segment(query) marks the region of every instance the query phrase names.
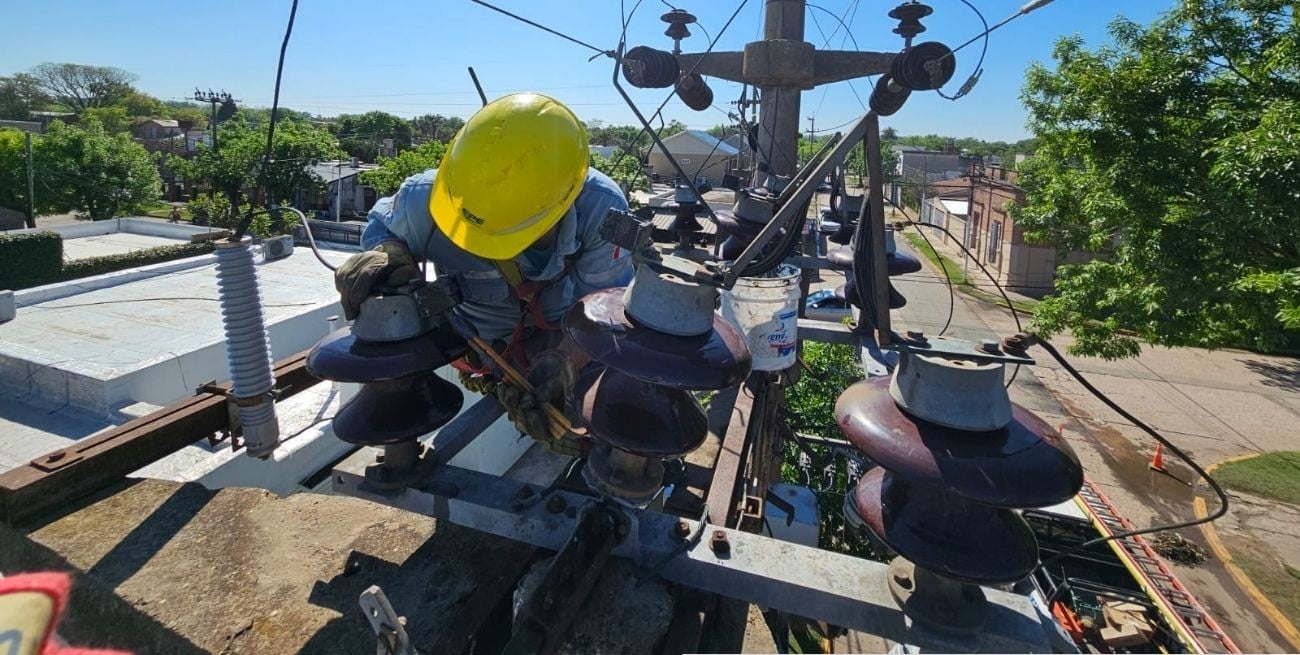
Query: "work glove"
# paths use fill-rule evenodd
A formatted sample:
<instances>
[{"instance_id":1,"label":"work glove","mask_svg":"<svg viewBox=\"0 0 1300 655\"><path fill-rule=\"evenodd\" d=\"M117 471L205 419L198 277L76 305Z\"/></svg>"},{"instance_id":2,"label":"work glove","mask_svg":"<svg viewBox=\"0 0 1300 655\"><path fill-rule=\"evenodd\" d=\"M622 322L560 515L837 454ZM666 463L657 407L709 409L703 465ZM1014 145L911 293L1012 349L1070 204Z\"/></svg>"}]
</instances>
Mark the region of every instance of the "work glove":
<instances>
[{"instance_id":1,"label":"work glove","mask_svg":"<svg viewBox=\"0 0 1300 655\"><path fill-rule=\"evenodd\" d=\"M577 378L577 368L567 355L555 350L549 350L536 355L526 377L535 391L531 393L503 381L497 388L497 397L505 409L509 418L519 431L534 439L549 444L562 439L563 435L552 434L550 421L544 407L547 402L562 410L572 394Z\"/></svg>"},{"instance_id":2,"label":"work glove","mask_svg":"<svg viewBox=\"0 0 1300 655\"><path fill-rule=\"evenodd\" d=\"M398 241L384 241L371 250L354 255L344 262L335 273L335 282L346 320L354 320L358 314L360 306L377 286L400 287L419 277L420 272L409 250Z\"/></svg>"},{"instance_id":3,"label":"work glove","mask_svg":"<svg viewBox=\"0 0 1300 655\"><path fill-rule=\"evenodd\" d=\"M495 377L465 370L458 367L457 371L461 383L467 390L484 395L496 395L499 382ZM482 358L476 350L470 349L463 358L468 367L477 372L485 368Z\"/></svg>"}]
</instances>

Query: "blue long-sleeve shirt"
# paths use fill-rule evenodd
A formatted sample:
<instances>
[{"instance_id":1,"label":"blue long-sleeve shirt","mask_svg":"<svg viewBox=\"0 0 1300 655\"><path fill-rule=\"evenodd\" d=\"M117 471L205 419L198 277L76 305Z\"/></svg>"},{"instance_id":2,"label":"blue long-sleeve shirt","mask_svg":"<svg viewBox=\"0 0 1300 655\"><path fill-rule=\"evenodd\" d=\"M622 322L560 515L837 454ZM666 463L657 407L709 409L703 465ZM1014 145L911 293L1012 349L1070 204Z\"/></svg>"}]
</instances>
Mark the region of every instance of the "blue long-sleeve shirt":
<instances>
[{"instance_id":1,"label":"blue long-sleeve shirt","mask_svg":"<svg viewBox=\"0 0 1300 655\"><path fill-rule=\"evenodd\" d=\"M437 169L406 178L395 195L379 200L369 214L369 222L362 236L362 247L368 249L385 240L399 239L415 254L435 264L442 275L453 276L459 284L464 301L455 309L477 328L479 335L487 339L507 339L523 318L520 303L495 265L489 260L470 254L451 243L436 227L428 208ZM535 301L548 324L558 327L565 312L579 299L595 290L626 285L631 281L633 270L629 254L601 237L598 228L610 209L628 210L627 201L617 184L600 172L590 169L583 189L558 224L558 231L553 245L530 247L515 259L526 279L536 281L555 280L541 291Z\"/></svg>"}]
</instances>

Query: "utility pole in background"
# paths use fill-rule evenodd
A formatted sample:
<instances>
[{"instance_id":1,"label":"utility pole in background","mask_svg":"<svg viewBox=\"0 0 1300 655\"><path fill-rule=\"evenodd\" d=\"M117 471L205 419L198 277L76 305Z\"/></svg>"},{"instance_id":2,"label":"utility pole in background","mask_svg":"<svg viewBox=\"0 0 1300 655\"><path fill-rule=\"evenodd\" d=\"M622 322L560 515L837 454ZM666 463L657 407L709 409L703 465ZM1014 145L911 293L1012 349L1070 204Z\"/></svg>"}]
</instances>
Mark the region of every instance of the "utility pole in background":
<instances>
[{"instance_id":1,"label":"utility pole in background","mask_svg":"<svg viewBox=\"0 0 1300 655\"><path fill-rule=\"evenodd\" d=\"M815 116L808 116L807 119L809 122L808 135L808 139L810 144L816 144L815 131ZM814 151L816 146L813 146Z\"/></svg>"},{"instance_id":2,"label":"utility pole in background","mask_svg":"<svg viewBox=\"0 0 1300 655\"><path fill-rule=\"evenodd\" d=\"M34 198L34 164L32 146L32 136L31 132L25 132L25 152L27 171L27 191L28 211L26 223L28 228L36 228L36 218Z\"/></svg>"},{"instance_id":3,"label":"utility pole in background","mask_svg":"<svg viewBox=\"0 0 1300 655\"><path fill-rule=\"evenodd\" d=\"M210 127L213 152L218 151L218 141L217 134L219 122L229 119L236 112L238 100L234 99L227 91L215 92L210 89L204 93L196 88L193 97L195 101L210 104ZM220 110L217 109L220 104Z\"/></svg>"}]
</instances>

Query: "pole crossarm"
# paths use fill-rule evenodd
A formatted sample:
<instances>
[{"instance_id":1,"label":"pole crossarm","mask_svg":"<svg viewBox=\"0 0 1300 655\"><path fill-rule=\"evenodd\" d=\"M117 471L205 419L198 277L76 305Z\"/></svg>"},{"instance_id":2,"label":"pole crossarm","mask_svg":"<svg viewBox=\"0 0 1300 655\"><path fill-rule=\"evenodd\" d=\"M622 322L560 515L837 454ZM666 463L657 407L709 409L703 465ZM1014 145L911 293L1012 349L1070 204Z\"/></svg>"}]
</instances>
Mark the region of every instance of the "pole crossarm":
<instances>
[{"instance_id":1,"label":"pole crossarm","mask_svg":"<svg viewBox=\"0 0 1300 655\"><path fill-rule=\"evenodd\" d=\"M825 84L888 73L896 53L828 50L817 50L810 42L782 39L749 42L743 52L732 51L704 53L687 53L676 56L681 70L692 70L703 75L751 85L808 89Z\"/></svg>"}]
</instances>

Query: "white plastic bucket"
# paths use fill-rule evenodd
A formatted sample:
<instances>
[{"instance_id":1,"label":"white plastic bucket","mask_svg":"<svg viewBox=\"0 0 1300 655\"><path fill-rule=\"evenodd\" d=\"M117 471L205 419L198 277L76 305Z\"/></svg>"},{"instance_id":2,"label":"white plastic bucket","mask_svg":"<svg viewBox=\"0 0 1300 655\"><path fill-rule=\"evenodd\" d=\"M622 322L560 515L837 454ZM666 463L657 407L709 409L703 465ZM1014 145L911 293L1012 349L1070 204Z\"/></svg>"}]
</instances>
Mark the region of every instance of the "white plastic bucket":
<instances>
[{"instance_id":1,"label":"white plastic bucket","mask_svg":"<svg viewBox=\"0 0 1300 655\"><path fill-rule=\"evenodd\" d=\"M800 269L790 265L782 265L769 277L739 278L732 290L722 290L721 314L741 329L745 336L752 355L753 370L771 371L782 370L795 365L797 356L797 322L800 293Z\"/></svg>"}]
</instances>

